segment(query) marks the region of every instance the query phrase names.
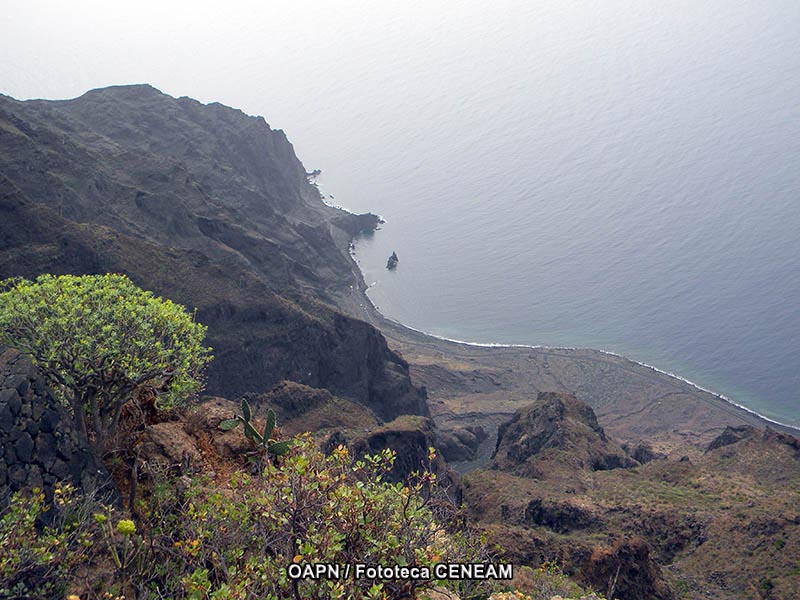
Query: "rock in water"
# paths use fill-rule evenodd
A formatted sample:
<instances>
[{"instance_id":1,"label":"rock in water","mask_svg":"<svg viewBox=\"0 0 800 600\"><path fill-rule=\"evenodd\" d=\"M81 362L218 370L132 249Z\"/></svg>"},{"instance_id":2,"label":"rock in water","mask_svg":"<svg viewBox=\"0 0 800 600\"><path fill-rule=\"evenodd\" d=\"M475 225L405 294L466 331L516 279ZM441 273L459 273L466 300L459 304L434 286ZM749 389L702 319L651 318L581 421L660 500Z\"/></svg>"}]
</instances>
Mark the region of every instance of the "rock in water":
<instances>
[{"instance_id":1,"label":"rock in water","mask_svg":"<svg viewBox=\"0 0 800 600\"><path fill-rule=\"evenodd\" d=\"M393 252L391 256L389 258L387 262L387 270L391 270L395 269L399 260L397 256L396 252Z\"/></svg>"}]
</instances>

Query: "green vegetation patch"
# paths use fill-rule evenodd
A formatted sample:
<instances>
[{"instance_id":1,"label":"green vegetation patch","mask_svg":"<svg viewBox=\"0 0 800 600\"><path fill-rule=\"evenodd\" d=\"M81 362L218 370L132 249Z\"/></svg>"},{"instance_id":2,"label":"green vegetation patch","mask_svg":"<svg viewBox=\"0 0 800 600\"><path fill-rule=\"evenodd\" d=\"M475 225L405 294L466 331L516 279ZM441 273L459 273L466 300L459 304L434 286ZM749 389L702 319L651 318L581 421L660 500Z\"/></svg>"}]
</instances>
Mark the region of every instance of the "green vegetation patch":
<instances>
[{"instance_id":1,"label":"green vegetation patch","mask_svg":"<svg viewBox=\"0 0 800 600\"><path fill-rule=\"evenodd\" d=\"M41 275L34 281L16 278L4 281L0 301L0 342L29 354L59 399L72 410L79 435L101 449L118 424L122 407L136 393L146 389L153 393L161 409L184 403L201 389L204 368L211 359L211 349L203 346L206 329L182 306L137 287L124 275L107 275L63 276Z\"/></svg>"}]
</instances>

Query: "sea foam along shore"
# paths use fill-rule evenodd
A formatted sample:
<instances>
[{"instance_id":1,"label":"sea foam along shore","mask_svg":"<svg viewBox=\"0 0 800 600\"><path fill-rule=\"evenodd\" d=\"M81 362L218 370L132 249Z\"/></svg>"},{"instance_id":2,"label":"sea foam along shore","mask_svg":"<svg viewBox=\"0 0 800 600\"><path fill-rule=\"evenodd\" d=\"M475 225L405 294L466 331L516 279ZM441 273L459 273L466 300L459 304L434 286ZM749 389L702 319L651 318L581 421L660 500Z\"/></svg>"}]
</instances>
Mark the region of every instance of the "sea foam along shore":
<instances>
[{"instance_id":1,"label":"sea foam along shore","mask_svg":"<svg viewBox=\"0 0 800 600\"><path fill-rule=\"evenodd\" d=\"M362 295L367 298L371 309L382 319L400 328L411 331L417 334L443 341L468 346L490 348L509 348L532 349L578 351L590 350L629 361L658 373L678 380L702 392L707 393L737 408L753 415L760 419L778 426L800 433L800 426L784 423L761 414L754 410L734 401L725 395L706 388L688 379L677 374L640 361L635 360L621 354L612 351L600 349L563 346L531 345L523 344L508 344L493 342L474 342L444 337L414 328L383 315L366 292ZM367 290L374 285L367 286Z\"/></svg>"},{"instance_id":2,"label":"sea foam along shore","mask_svg":"<svg viewBox=\"0 0 800 600\"><path fill-rule=\"evenodd\" d=\"M368 321L372 322L370 316L374 315L379 319L400 329L419 335L450 343L473 347L535 349L575 351L588 350L626 360L660 374L677 380L688 385L696 390L710 395L738 409L746 412L764 421L800 434L800 426L785 423L761 414L756 411L733 400L721 393L711 390L673 372L661 369L653 365L632 359L626 356L609 350L564 346L531 345L521 344L508 344L493 342L473 342L436 335L407 325L384 315L369 296L369 290L378 283L367 284L357 253L357 237L350 240L347 252L357 267L356 271L360 282L360 290L350 287L356 295L355 305ZM322 201L325 202L325 197L318 188ZM348 208L336 206L342 210L352 212ZM379 215L380 222L385 222L384 218ZM368 306L364 305L360 300L366 300Z\"/></svg>"}]
</instances>

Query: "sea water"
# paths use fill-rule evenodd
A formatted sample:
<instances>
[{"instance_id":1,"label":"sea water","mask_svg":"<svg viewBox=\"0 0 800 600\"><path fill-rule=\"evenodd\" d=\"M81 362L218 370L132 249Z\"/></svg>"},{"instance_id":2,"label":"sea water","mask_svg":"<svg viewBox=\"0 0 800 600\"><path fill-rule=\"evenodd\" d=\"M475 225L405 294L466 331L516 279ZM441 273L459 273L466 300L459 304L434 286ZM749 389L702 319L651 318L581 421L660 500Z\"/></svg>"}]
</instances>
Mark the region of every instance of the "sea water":
<instances>
[{"instance_id":1,"label":"sea water","mask_svg":"<svg viewBox=\"0 0 800 600\"><path fill-rule=\"evenodd\" d=\"M386 85L358 83L363 110L346 112L348 134L314 144L323 189L348 208L378 212L387 222L374 237L357 242L356 256L369 286L369 297L387 317L434 334L466 341L591 347L613 351L678 374L780 422L800 425L800 5L791 2L550 3L518 4L502 15L474 12L423 25L429 37L408 40L393 63L376 62L365 74ZM395 271L384 268L392 251L400 258ZM327 118L337 115L335 94ZM409 84L405 90L393 83L393 77Z\"/></svg>"}]
</instances>

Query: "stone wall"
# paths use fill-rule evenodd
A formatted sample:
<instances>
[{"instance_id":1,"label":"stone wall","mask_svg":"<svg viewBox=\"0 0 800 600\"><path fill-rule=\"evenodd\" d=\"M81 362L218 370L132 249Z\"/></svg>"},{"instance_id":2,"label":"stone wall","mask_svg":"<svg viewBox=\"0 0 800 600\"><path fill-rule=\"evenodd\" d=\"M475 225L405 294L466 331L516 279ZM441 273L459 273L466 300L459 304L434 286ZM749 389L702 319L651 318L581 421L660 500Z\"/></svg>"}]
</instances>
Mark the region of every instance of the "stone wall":
<instances>
[{"instance_id":1,"label":"stone wall","mask_svg":"<svg viewBox=\"0 0 800 600\"><path fill-rule=\"evenodd\" d=\"M12 493L23 488L42 487L48 501L52 499L55 482L69 481L85 492L97 492L109 487L110 477L93 452L80 443L67 410L60 404L28 358L13 350L0 348L0 506L5 505Z\"/></svg>"}]
</instances>

